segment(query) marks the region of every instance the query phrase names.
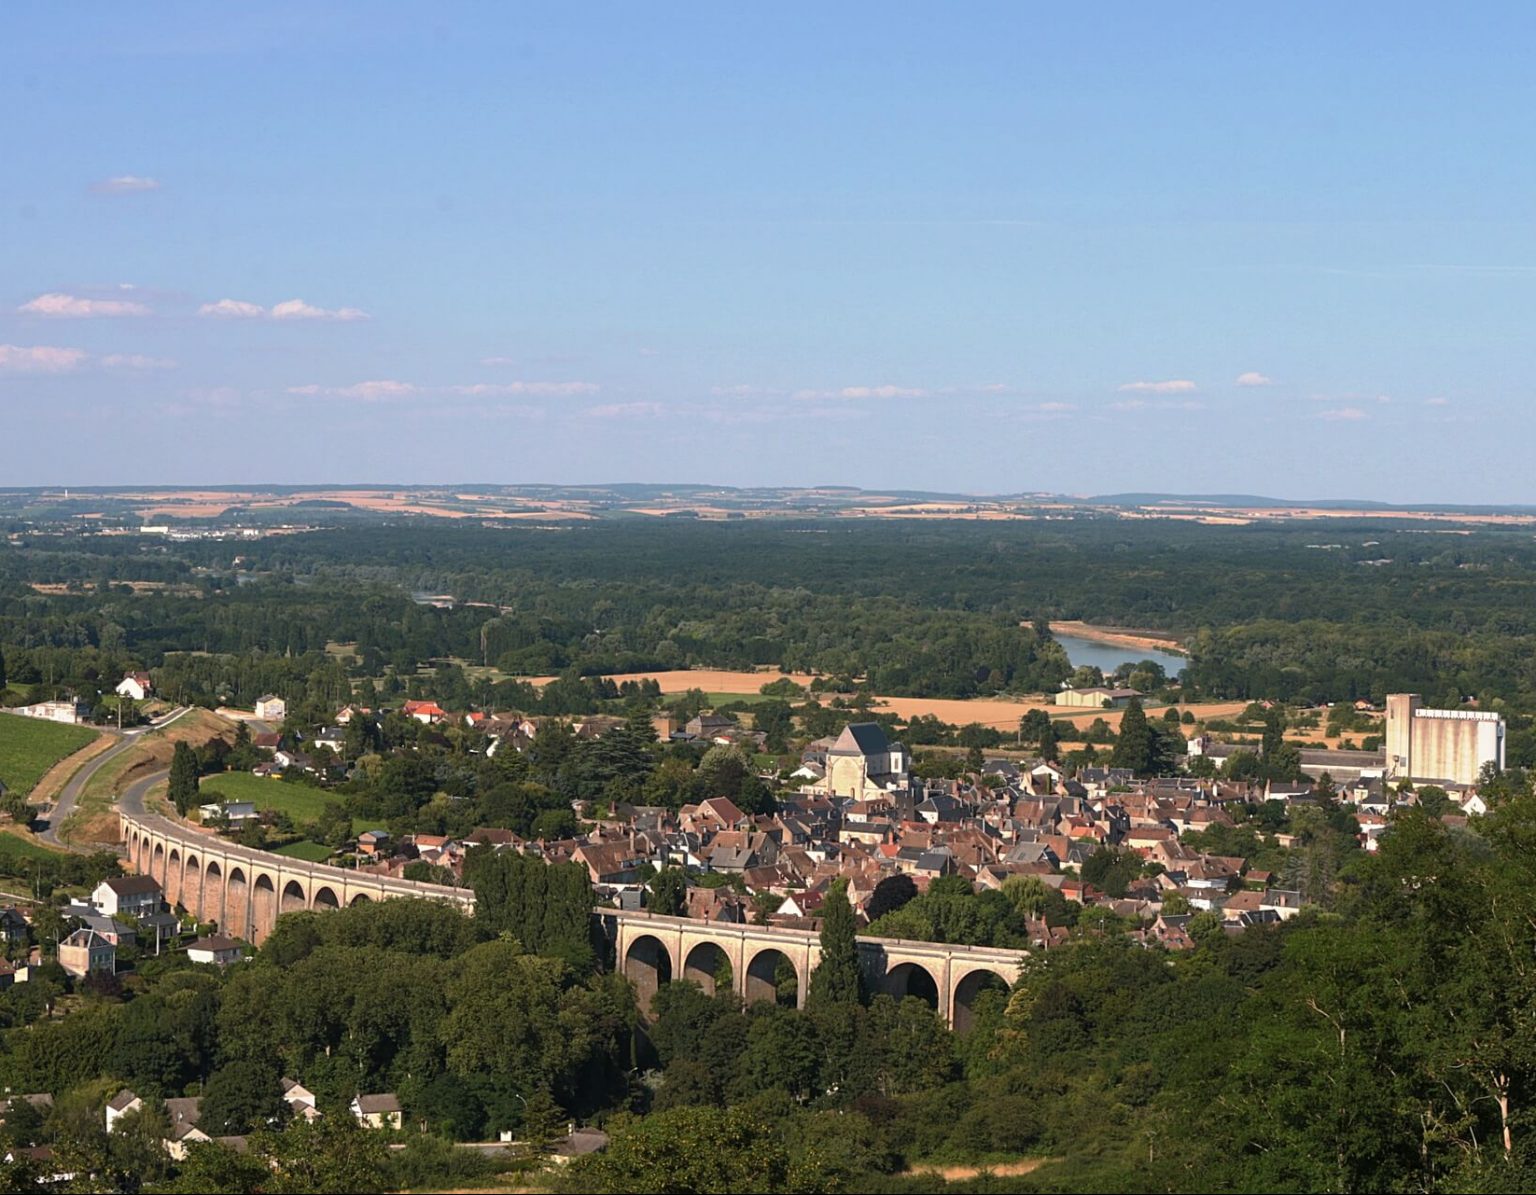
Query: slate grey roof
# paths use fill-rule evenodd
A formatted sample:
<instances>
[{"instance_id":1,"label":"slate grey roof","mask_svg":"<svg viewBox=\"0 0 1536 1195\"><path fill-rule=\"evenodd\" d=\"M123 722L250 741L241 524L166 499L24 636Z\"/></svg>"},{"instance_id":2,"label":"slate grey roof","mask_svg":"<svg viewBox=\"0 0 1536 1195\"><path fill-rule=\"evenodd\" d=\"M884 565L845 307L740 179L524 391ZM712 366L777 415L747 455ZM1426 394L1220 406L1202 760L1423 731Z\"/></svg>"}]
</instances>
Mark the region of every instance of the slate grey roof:
<instances>
[{"instance_id":1,"label":"slate grey roof","mask_svg":"<svg viewBox=\"0 0 1536 1195\"><path fill-rule=\"evenodd\" d=\"M852 723L847 726L829 751L829 754L847 755L852 754L872 755L890 752L891 747L890 742L883 728L878 723Z\"/></svg>"}]
</instances>

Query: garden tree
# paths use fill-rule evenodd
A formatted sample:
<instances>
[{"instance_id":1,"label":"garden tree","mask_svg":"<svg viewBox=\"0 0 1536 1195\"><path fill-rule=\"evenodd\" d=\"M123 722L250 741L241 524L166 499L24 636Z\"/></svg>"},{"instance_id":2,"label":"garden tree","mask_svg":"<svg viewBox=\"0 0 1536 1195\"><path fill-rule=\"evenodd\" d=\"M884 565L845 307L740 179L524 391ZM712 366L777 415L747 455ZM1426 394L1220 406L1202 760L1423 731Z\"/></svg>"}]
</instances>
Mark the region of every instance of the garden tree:
<instances>
[{"instance_id":1,"label":"garden tree","mask_svg":"<svg viewBox=\"0 0 1536 1195\"><path fill-rule=\"evenodd\" d=\"M0 793L0 811L19 825L26 826L30 824L32 816L32 809L25 795L18 790L8 789Z\"/></svg>"},{"instance_id":2,"label":"garden tree","mask_svg":"<svg viewBox=\"0 0 1536 1195\"><path fill-rule=\"evenodd\" d=\"M287 1110L283 1100L278 1069L271 1057L264 1059L238 1059L225 1064L213 1072L204 1089L200 1121L211 1136L242 1135L277 1121Z\"/></svg>"},{"instance_id":3,"label":"garden tree","mask_svg":"<svg viewBox=\"0 0 1536 1195\"><path fill-rule=\"evenodd\" d=\"M1019 913L1031 920L1038 921L1042 919L1050 905L1050 888L1036 875L1014 875L1004 881L1001 891Z\"/></svg>"},{"instance_id":4,"label":"garden tree","mask_svg":"<svg viewBox=\"0 0 1536 1195\"><path fill-rule=\"evenodd\" d=\"M1097 849L1082 865L1081 876L1084 882L1093 885L1112 897L1118 899L1125 896L1126 890L1130 883L1140 875L1141 860L1134 852L1105 846Z\"/></svg>"},{"instance_id":5,"label":"garden tree","mask_svg":"<svg viewBox=\"0 0 1536 1195\"><path fill-rule=\"evenodd\" d=\"M687 878L682 868L666 867L657 873L649 882L650 896L649 907L652 912L666 916L684 916L686 911L687 893Z\"/></svg>"},{"instance_id":6,"label":"garden tree","mask_svg":"<svg viewBox=\"0 0 1536 1195\"><path fill-rule=\"evenodd\" d=\"M7 677L5 659L3 647L0 647L0 690L3 690L7 684Z\"/></svg>"},{"instance_id":7,"label":"garden tree","mask_svg":"<svg viewBox=\"0 0 1536 1195\"><path fill-rule=\"evenodd\" d=\"M898 873L881 880L876 886L865 909L868 920L872 922L888 913L894 912L918 896L918 890L914 881L906 874Z\"/></svg>"},{"instance_id":8,"label":"garden tree","mask_svg":"<svg viewBox=\"0 0 1536 1195\"><path fill-rule=\"evenodd\" d=\"M1417 805L1426 814L1433 817L1438 817L1450 809L1451 803L1448 793L1443 787L1434 785L1425 785L1417 791Z\"/></svg>"},{"instance_id":9,"label":"garden tree","mask_svg":"<svg viewBox=\"0 0 1536 1195\"><path fill-rule=\"evenodd\" d=\"M676 980L659 988L652 1000L651 1023L648 1035L663 1064L668 1066L680 1059L702 1059L706 1057L706 1042L716 1023L722 1018L736 1011L733 1000L720 996L708 996L697 983L687 980Z\"/></svg>"},{"instance_id":10,"label":"garden tree","mask_svg":"<svg viewBox=\"0 0 1536 1195\"><path fill-rule=\"evenodd\" d=\"M564 1113L547 1089L541 1087L532 1094L522 1106L521 1140L534 1151L541 1151L551 1142L562 1135L566 1122Z\"/></svg>"},{"instance_id":11,"label":"garden tree","mask_svg":"<svg viewBox=\"0 0 1536 1195\"><path fill-rule=\"evenodd\" d=\"M175 1178L160 1189L178 1195L246 1195L253 1192L272 1190L273 1176L271 1167L266 1158L250 1152L240 1153L223 1145L210 1141L191 1144Z\"/></svg>"},{"instance_id":12,"label":"garden tree","mask_svg":"<svg viewBox=\"0 0 1536 1195\"><path fill-rule=\"evenodd\" d=\"M547 865L542 859L509 852L497 852L489 847L474 847L465 858L464 878L476 893L475 920L491 934L510 933L529 951L564 959L580 975L592 968L591 911L594 903L588 869L577 863Z\"/></svg>"},{"instance_id":13,"label":"garden tree","mask_svg":"<svg viewBox=\"0 0 1536 1195\"><path fill-rule=\"evenodd\" d=\"M765 747L768 752L783 753L787 748L787 740L793 734L794 726L792 710L787 702L779 700L756 703L751 709L753 728L765 735Z\"/></svg>"},{"instance_id":14,"label":"garden tree","mask_svg":"<svg viewBox=\"0 0 1536 1195\"><path fill-rule=\"evenodd\" d=\"M63 1092L109 1073L117 1027L117 1008L92 1001L63 1019L41 1021L31 1026L25 1035L12 1043L11 1070L20 1089L30 1091Z\"/></svg>"},{"instance_id":15,"label":"garden tree","mask_svg":"<svg viewBox=\"0 0 1536 1195\"><path fill-rule=\"evenodd\" d=\"M686 756L668 756L660 761L645 782L642 792L642 799L645 803L663 805L674 810L695 799L696 772L692 761Z\"/></svg>"},{"instance_id":16,"label":"garden tree","mask_svg":"<svg viewBox=\"0 0 1536 1195\"><path fill-rule=\"evenodd\" d=\"M448 1070L474 1089L488 1111L488 1123L492 1131L522 1123L521 1102L537 1090L547 1090L562 1107L576 1109L603 1099L604 1085L594 1080L605 1071L607 1084L615 1079L619 1040L633 1014L614 985L591 987L572 985L570 972L561 960L525 954L515 941L500 940L474 947L451 963L445 988L448 1010L439 1027Z\"/></svg>"},{"instance_id":17,"label":"garden tree","mask_svg":"<svg viewBox=\"0 0 1536 1195\"><path fill-rule=\"evenodd\" d=\"M813 1009L840 1004L861 1004L864 1000L864 979L858 956L855 919L848 897L846 879L839 879L830 886L822 911L822 925L819 938L821 950L820 961L811 975L806 1007Z\"/></svg>"},{"instance_id":18,"label":"garden tree","mask_svg":"<svg viewBox=\"0 0 1536 1195\"><path fill-rule=\"evenodd\" d=\"M1149 725L1139 699L1132 698L1125 708L1111 756L1110 766L1129 769L1139 775L1148 774L1152 768L1154 757L1152 729Z\"/></svg>"},{"instance_id":19,"label":"garden tree","mask_svg":"<svg viewBox=\"0 0 1536 1195\"><path fill-rule=\"evenodd\" d=\"M1030 709L1020 720L1019 737L1022 743L1039 747L1048 736L1054 742L1054 725L1048 713L1043 709Z\"/></svg>"},{"instance_id":20,"label":"garden tree","mask_svg":"<svg viewBox=\"0 0 1536 1195\"><path fill-rule=\"evenodd\" d=\"M716 746L709 749L699 762L696 787L702 798L721 796L730 798L746 813L772 813L776 807L772 797L756 774L748 757L738 746Z\"/></svg>"},{"instance_id":21,"label":"garden tree","mask_svg":"<svg viewBox=\"0 0 1536 1195\"><path fill-rule=\"evenodd\" d=\"M196 755L186 741L178 741L175 745L169 771L169 783L167 795L179 814L184 817L199 803L199 774Z\"/></svg>"},{"instance_id":22,"label":"garden tree","mask_svg":"<svg viewBox=\"0 0 1536 1195\"><path fill-rule=\"evenodd\" d=\"M869 1039L880 1043L883 1063L880 1069L879 1090L882 1095L897 1095L927 1090L941 1086L951 1078L955 1067L953 1039L941 1017L922 1000L909 996L898 1002L883 993L872 1001L869 1011Z\"/></svg>"},{"instance_id":23,"label":"garden tree","mask_svg":"<svg viewBox=\"0 0 1536 1195\"><path fill-rule=\"evenodd\" d=\"M760 1001L749 1010L746 1049L735 1062L736 1073L732 1090L739 1098L765 1091L778 1090L803 1103L816 1095L823 1064L823 1046L818 1033L818 1018Z\"/></svg>"},{"instance_id":24,"label":"garden tree","mask_svg":"<svg viewBox=\"0 0 1536 1195\"><path fill-rule=\"evenodd\" d=\"M345 726L343 741L343 754L346 759L355 760L375 749L378 744L378 727L372 717L355 711Z\"/></svg>"},{"instance_id":25,"label":"garden tree","mask_svg":"<svg viewBox=\"0 0 1536 1195\"><path fill-rule=\"evenodd\" d=\"M125 1006L118 1017L111 1070L141 1095L176 1094L190 1083L204 1081L212 1070L217 1040L218 983L213 977L195 971L169 974Z\"/></svg>"},{"instance_id":26,"label":"garden tree","mask_svg":"<svg viewBox=\"0 0 1536 1195\"><path fill-rule=\"evenodd\" d=\"M639 1119L620 1118L610 1124L610 1142L606 1150L588 1156L572 1165L572 1177L578 1188L600 1194L629 1192L644 1195L686 1191L755 1192L798 1191L811 1195L828 1190L829 1159L819 1151L791 1152L774 1125L743 1108L678 1107Z\"/></svg>"}]
</instances>

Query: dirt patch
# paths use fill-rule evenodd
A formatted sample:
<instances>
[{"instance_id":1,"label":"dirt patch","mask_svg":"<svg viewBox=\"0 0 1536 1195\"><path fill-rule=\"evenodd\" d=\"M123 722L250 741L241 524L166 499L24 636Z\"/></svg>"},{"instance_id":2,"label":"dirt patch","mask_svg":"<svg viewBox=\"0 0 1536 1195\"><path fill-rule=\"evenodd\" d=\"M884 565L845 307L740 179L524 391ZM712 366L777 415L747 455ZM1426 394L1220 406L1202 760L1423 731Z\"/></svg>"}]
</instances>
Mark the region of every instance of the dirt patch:
<instances>
[{"instance_id":1,"label":"dirt patch","mask_svg":"<svg viewBox=\"0 0 1536 1195\"><path fill-rule=\"evenodd\" d=\"M1140 649L1172 651L1185 651L1184 647L1171 635L1153 631L1125 628L1116 628L1070 620L1050 622L1051 632L1109 645Z\"/></svg>"},{"instance_id":2,"label":"dirt patch","mask_svg":"<svg viewBox=\"0 0 1536 1195\"><path fill-rule=\"evenodd\" d=\"M966 1181L984 1176L1011 1177L1026 1175L1057 1158L1027 1158L1014 1161L987 1165L923 1166L907 1171L910 1176L933 1176L948 1182Z\"/></svg>"}]
</instances>

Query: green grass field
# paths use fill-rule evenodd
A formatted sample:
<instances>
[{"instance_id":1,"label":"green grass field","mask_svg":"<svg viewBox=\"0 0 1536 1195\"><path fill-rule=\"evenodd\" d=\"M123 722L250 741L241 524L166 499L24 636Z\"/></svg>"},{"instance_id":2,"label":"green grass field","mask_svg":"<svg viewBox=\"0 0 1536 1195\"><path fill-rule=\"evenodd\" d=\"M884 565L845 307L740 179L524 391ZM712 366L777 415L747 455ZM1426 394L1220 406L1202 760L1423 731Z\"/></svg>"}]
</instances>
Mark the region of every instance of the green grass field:
<instances>
[{"instance_id":1,"label":"green grass field","mask_svg":"<svg viewBox=\"0 0 1536 1195\"><path fill-rule=\"evenodd\" d=\"M55 763L83 747L97 737L98 732L89 728L0 713L0 779L10 789L29 795L41 778Z\"/></svg>"},{"instance_id":2,"label":"green grass field","mask_svg":"<svg viewBox=\"0 0 1536 1195\"><path fill-rule=\"evenodd\" d=\"M54 857L58 852L16 834L3 833L0 837L0 855L10 860Z\"/></svg>"},{"instance_id":3,"label":"green grass field","mask_svg":"<svg viewBox=\"0 0 1536 1195\"><path fill-rule=\"evenodd\" d=\"M277 849L273 853L310 862L321 863L326 861L330 858L332 853L329 848L321 844L308 841L298 841Z\"/></svg>"},{"instance_id":4,"label":"green grass field","mask_svg":"<svg viewBox=\"0 0 1536 1195\"><path fill-rule=\"evenodd\" d=\"M319 817L327 803L337 799L324 790L274 779L262 778L243 772L228 772L205 777L201 781L201 791L210 802L216 799L254 802L258 811L271 810L286 813L297 824L309 822Z\"/></svg>"}]
</instances>

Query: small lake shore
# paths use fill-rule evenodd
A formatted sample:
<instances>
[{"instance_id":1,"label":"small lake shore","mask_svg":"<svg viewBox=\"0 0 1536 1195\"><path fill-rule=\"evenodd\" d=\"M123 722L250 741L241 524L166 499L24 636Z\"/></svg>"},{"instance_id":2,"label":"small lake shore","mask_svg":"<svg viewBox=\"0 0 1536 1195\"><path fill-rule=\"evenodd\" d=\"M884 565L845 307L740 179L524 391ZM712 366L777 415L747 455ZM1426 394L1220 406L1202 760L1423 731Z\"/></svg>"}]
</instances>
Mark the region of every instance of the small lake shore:
<instances>
[{"instance_id":1,"label":"small lake shore","mask_svg":"<svg viewBox=\"0 0 1536 1195\"><path fill-rule=\"evenodd\" d=\"M1165 633L1127 628L1106 627L1073 620L1069 621L1054 621L1049 624L1052 633L1113 646L1161 651L1181 655L1187 655L1187 649L1173 637Z\"/></svg>"}]
</instances>

